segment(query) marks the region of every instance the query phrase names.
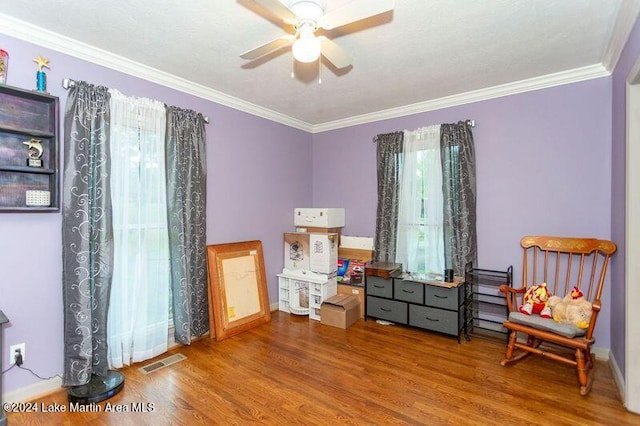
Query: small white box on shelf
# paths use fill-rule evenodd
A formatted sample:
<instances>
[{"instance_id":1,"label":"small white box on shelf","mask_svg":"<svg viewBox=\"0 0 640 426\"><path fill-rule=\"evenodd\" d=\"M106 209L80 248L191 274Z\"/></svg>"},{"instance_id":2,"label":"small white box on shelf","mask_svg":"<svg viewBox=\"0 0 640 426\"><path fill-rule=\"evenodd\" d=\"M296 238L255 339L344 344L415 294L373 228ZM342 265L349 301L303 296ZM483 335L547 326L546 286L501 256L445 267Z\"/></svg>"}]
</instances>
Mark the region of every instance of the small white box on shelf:
<instances>
[{"instance_id":1,"label":"small white box on shelf","mask_svg":"<svg viewBox=\"0 0 640 426\"><path fill-rule=\"evenodd\" d=\"M294 208L294 225L302 227L320 227L324 228L345 227L345 208Z\"/></svg>"},{"instance_id":2,"label":"small white box on shelf","mask_svg":"<svg viewBox=\"0 0 640 426\"><path fill-rule=\"evenodd\" d=\"M32 206L47 207L51 205L50 198L50 191L34 190L26 190L26 206Z\"/></svg>"}]
</instances>

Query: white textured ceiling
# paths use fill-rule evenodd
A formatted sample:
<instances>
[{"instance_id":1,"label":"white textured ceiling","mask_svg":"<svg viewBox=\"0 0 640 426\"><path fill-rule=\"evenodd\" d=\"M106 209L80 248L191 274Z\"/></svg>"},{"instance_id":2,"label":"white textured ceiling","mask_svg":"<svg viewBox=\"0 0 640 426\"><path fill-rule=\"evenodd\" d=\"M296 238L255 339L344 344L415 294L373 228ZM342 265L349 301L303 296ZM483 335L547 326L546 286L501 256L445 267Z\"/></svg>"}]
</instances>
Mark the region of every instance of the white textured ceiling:
<instances>
[{"instance_id":1,"label":"white textured ceiling","mask_svg":"<svg viewBox=\"0 0 640 426\"><path fill-rule=\"evenodd\" d=\"M397 0L393 11L324 33L353 56L353 66L339 71L324 62L322 68L322 84L318 84L318 65L296 65L296 78L291 78L291 52L285 50L269 55L267 59L248 62L239 57L240 53L292 31L249 0L21 0L1 2L0 13L110 52L139 63L312 125L320 124L455 95L565 71L603 64L623 0ZM335 9L350 0L327 0L327 10Z\"/></svg>"}]
</instances>

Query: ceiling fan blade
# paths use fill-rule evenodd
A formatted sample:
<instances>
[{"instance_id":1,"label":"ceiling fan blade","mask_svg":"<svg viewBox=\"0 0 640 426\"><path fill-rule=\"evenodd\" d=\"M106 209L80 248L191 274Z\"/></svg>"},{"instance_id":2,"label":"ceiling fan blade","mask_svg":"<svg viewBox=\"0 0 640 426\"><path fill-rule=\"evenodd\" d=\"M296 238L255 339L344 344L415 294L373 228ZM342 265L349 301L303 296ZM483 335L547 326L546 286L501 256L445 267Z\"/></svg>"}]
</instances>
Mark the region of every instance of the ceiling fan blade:
<instances>
[{"instance_id":1,"label":"ceiling fan blade","mask_svg":"<svg viewBox=\"0 0 640 426\"><path fill-rule=\"evenodd\" d=\"M277 0L253 0L253 2L259 5L270 12L274 15L281 18L286 22L294 25L297 21L297 16L287 7L283 4Z\"/></svg>"},{"instance_id":2,"label":"ceiling fan blade","mask_svg":"<svg viewBox=\"0 0 640 426\"><path fill-rule=\"evenodd\" d=\"M251 50L245 52L240 55L241 58L251 60L256 59L267 54L290 45L294 42L296 36L289 35L283 36L266 43L258 47Z\"/></svg>"},{"instance_id":3,"label":"ceiling fan blade","mask_svg":"<svg viewBox=\"0 0 640 426\"><path fill-rule=\"evenodd\" d=\"M352 64L352 57L343 49L337 44L331 40L326 37L321 36L317 38L319 38L321 42L321 51L322 55L338 69L344 68Z\"/></svg>"},{"instance_id":4,"label":"ceiling fan blade","mask_svg":"<svg viewBox=\"0 0 640 426\"><path fill-rule=\"evenodd\" d=\"M394 9L394 0L354 0L342 7L328 12L320 20L320 27L324 29L329 30L357 21Z\"/></svg>"}]
</instances>

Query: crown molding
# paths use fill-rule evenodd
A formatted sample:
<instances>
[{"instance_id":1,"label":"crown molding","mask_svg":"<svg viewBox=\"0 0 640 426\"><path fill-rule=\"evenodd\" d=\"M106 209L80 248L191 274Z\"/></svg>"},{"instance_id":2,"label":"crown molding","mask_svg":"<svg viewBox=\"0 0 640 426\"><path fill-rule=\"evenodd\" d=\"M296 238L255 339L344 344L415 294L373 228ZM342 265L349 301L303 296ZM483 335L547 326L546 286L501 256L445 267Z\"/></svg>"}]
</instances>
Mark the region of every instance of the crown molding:
<instances>
[{"instance_id":1,"label":"crown molding","mask_svg":"<svg viewBox=\"0 0 640 426\"><path fill-rule=\"evenodd\" d=\"M107 51L0 13L0 32L7 35L29 42L99 65L192 95L241 111L298 129L310 133L318 133L383 120L436 110L531 91L607 76L611 74L605 66L598 64L468 92L431 100L313 125L309 123L190 81L136 62ZM638 13L634 15L627 8L638 9L638 0L624 0L619 16L626 15L633 15L632 26ZM616 31L616 39L623 38L624 42L617 42L614 46L623 45L629 34L630 29L626 32ZM616 28L623 25L617 23Z\"/></svg>"},{"instance_id":2,"label":"crown molding","mask_svg":"<svg viewBox=\"0 0 640 426\"><path fill-rule=\"evenodd\" d=\"M279 123L311 133L312 128L309 123L260 106L244 100L136 62L110 52L14 18L0 13L0 32L7 35L99 65L186 93L241 111Z\"/></svg>"},{"instance_id":3,"label":"crown molding","mask_svg":"<svg viewBox=\"0 0 640 426\"><path fill-rule=\"evenodd\" d=\"M601 64L584 67L519 81L477 90L394 108L379 111L324 123L312 126L312 133L317 133L378 121L390 119L462 105L546 88L607 76L611 74Z\"/></svg>"},{"instance_id":4,"label":"crown molding","mask_svg":"<svg viewBox=\"0 0 640 426\"><path fill-rule=\"evenodd\" d=\"M603 64L606 69L610 72L614 70L635 23L640 13L640 0L623 0L620 6L616 20L608 46L604 55Z\"/></svg>"}]
</instances>

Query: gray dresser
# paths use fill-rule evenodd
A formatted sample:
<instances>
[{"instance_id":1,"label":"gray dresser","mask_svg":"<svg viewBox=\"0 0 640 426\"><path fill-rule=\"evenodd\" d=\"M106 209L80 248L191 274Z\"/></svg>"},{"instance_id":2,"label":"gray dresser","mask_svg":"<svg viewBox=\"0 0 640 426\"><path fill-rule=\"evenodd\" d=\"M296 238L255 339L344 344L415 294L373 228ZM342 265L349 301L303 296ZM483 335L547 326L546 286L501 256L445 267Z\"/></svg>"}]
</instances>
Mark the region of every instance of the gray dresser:
<instances>
[{"instance_id":1,"label":"gray dresser","mask_svg":"<svg viewBox=\"0 0 640 426\"><path fill-rule=\"evenodd\" d=\"M426 283L391 277L366 276L366 316L411 326L455 336L460 340L460 335L464 334L468 340L468 335L465 325L466 320L465 311L465 292L466 284L462 283L450 288Z\"/></svg>"}]
</instances>

